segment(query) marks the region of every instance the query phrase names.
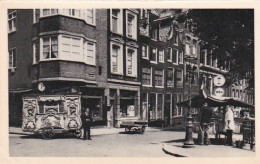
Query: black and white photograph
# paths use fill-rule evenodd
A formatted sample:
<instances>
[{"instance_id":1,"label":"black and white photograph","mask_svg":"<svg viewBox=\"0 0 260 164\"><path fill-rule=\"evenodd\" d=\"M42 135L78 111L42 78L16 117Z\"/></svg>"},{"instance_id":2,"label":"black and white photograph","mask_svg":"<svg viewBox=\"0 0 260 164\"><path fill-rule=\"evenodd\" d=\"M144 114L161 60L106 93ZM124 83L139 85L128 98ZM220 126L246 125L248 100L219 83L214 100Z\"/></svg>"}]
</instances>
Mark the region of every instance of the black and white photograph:
<instances>
[{"instance_id":1,"label":"black and white photograph","mask_svg":"<svg viewBox=\"0 0 260 164\"><path fill-rule=\"evenodd\" d=\"M255 133L255 32L256 8L177 8L172 5L167 7L149 8L145 6L103 8L99 6L91 7L86 6L70 7L44 7L38 6L24 8L14 7L9 7L4 11L4 15L7 19L7 48L3 55L7 56L8 94L8 117L8 153L10 157L120 157L131 158L135 157L172 159L173 158L252 158L256 158Z\"/></svg>"}]
</instances>

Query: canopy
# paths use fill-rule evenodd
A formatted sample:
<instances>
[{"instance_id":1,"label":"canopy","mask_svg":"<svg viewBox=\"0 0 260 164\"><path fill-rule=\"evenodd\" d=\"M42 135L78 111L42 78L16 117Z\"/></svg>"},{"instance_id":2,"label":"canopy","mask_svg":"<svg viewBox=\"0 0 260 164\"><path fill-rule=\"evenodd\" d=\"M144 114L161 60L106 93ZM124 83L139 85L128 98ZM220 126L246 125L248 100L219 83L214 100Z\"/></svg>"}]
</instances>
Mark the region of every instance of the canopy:
<instances>
[{"instance_id":1,"label":"canopy","mask_svg":"<svg viewBox=\"0 0 260 164\"><path fill-rule=\"evenodd\" d=\"M210 107L216 107L230 105L237 107L254 107L254 105L249 104L240 100L229 97L222 97L210 96L206 97L206 98L200 95L196 96L191 99L191 107L201 107L204 102L207 102ZM176 104L178 105L183 106L189 107L189 100L185 101L182 102Z\"/></svg>"}]
</instances>

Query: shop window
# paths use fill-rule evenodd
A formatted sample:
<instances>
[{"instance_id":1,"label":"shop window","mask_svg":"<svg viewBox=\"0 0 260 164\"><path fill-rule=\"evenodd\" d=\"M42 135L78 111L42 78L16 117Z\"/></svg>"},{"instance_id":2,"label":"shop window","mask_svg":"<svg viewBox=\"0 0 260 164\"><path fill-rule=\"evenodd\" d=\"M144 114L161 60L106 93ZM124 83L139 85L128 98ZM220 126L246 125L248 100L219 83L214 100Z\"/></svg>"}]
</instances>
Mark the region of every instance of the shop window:
<instances>
[{"instance_id":1,"label":"shop window","mask_svg":"<svg viewBox=\"0 0 260 164\"><path fill-rule=\"evenodd\" d=\"M163 87L163 83L164 83L163 77L164 73L163 70L155 70L155 86Z\"/></svg>"},{"instance_id":2,"label":"shop window","mask_svg":"<svg viewBox=\"0 0 260 164\"><path fill-rule=\"evenodd\" d=\"M126 21L127 19L126 23L127 21L126 28L126 33L127 37L128 37L136 39L137 37L137 32L136 34L137 28L137 17L136 15L131 13L128 11L126 11Z\"/></svg>"},{"instance_id":3,"label":"shop window","mask_svg":"<svg viewBox=\"0 0 260 164\"><path fill-rule=\"evenodd\" d=\"M120 109L121 117L133 117L138 115L137 101L137 97L136 96L137 92L132 91L120 90Z\"/></svg>"},{"instance_id":4,"label":"shop window","mask_svg":"<svg viewBox=\"0 0 260 164\"><path fill-rule=\"evenodd\" d=\"M122 45L117 44L115 43L111 43L111 57L110 55L111 61L111 73L115 74L119 74L122 75L123 73L123 56Z\"/></svg>"},{"instance_id":5,"label":"shop window","mask_svg":"<svg viewBox=\"0 0 260 164\"><path fill-rule=\"evenodd\" d=\"M178 64L178 50L177 49L173 49L173 53L172 57L173 55L172 59L174 64Z\"/></svg>"},{"instance_id":6,"label":"shop window","mask_svg":"<svg viewBox=\"0 0 260 164\"><path fill-rule=\"evenodd\" d=\"M165 63L164 62L164 50L159 50L159 62Z\"/></svg>"},{"instance_id":7,"label":"shop window","mask_svg":"<svg viewBox=\"0 0 260 164\"><path fill-rule=\"evenodd\" d=\"M8 31L9 33L15 31L16 31L16 19L17 13L18 12L14 11L8 14Z\"/></svg>"},{"instance_id":8,"label":"shop window","mask_svg":"<svg viewBox=\"0 0 260 164\"><path fill-rule=\"evenodd\" d=\"M152 69L150 68L142 68L142 83L145 87L145 84L147 86L151 86L152 84Z\"/></svg>"},{"instance_id":9,"label":"shop window","mask_svg":"<svg viewBox=\"0 0 260 164\"><path fill-rule=\"evenodd\" d=\"M148 52L148 46L146 45L142 45L142 57L145 59L149 59Z\"/></svg>"},{"instance_id":10,"label":"shop window","mask_svg":"<svg viewBox=\"0 0 260 164\"><path fill-rule=\"evenodd\" d=\"M179 69L176 69L175 72L175 87L178 88L183 88L183 70Z\"/></svg>"},{"instance_id":11,"label":"shop window","mask_svg":"<svg viewBox=\"0 0 260 164\"><path fill-rule=\"evenodd\" d=\"M128 48L127 46L126 50L127 48L126 68L126 75L128 76L137 77L137 51L136 49Z\"/></svg>"},{"instance_id":12,"label":"shop window","mask_svg":"<svg viewBox=\"0 0 260 164\"><path fill-rule=\"evenodd\" d=\"M155 93L151 93L150 95L150 99L149 103L150 101L149 115L150 120L155 120L156 118L156 94Z\"/></svg>"},{"instance_id":13,"label":"shop window","mask_svg":"<svg viewBox=\"0 0 260 164\"><path fill-rule=\"evenodd\" d=\"M168 48L167 55L167 61L172 62L172 55L173 51L172 53L172 48Z\"/></svg>"},{"instance_id":14,"label":"shop window","mask_svg":"<svg viewBox=\"0 0 260 164\"><path fill-rule=\"evenodd\" d=\"M167 71L167 87L171 87L169 88L174 87L174 68L168 68Z\"/></svg>"},{"instance_id":15,"label":"shop window","mask_svg":"<svg viewBox=\"0 0 260 164\"><path fill-rule=\"evenodd\" d=\"M13 48L8 51L9 55L9 69L12 68L16 68L16 48Z\"/></svg>"},{"instance_id":16,"label":"shop window","mask_svg":"<svg viewBox=\"0 0 260 164\"><path fill-rule=\"evenodd\" d=\"M111 31L115 33L122 34L122 10L120 9L111 9Z\"/></svg>"},{"instance_id":17,"label":"shop window","mask_svg":"<svg viewBox=\"0 0 260 164\"><path fill-rule=\"evenodd\" d=\"M150 53L151 51L150 56L150 61L153 63L157 63L157 49L152 47L151 46L151 50Z\"/></svg>"},{"instance_id":18,"label":"shop window","mask_svg":"<svg viewBox=\"0 0 260 164\"><path fill-rule=\"evenodd\" d=\"M163 103L163 94L157 94L157 119L162 119L162 115Z\"/></svg>"}]
</instances>

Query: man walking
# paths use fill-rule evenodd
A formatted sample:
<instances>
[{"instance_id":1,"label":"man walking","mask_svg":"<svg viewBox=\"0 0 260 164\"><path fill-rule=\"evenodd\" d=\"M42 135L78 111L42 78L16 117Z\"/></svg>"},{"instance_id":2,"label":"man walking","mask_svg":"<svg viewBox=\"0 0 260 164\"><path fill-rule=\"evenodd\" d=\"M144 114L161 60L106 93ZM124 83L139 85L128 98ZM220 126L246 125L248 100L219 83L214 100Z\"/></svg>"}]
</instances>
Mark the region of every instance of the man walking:
<instances>
[{"instance_id":1,"label":"man walking","mask_svg":"<svg viewBox=\"0 0 260 164\"><path fill-rule=\"evenodd\" d=\"M209 128L211 120L212 115L212 111L206 102L205 102L201 108L200 113L200 133L198 138L199 140L199 144L201 145L206 144L204 145L209 145L210 142L209 137Z\"/></svg>"},{"instance_id":2,"label":"man walking","mask_svg":"<svg viewBox=\"0 0 260 164\"><path fill-rule=\"evenodd\" d=\"M232 134L235 128L234 121L234 115L233 111L234 109L233 105L232 107L228 105L227 105L226 109L225 118L225 123L224 132L226 132L227 138L227 144L231 146L232 146Z\"/></svg>"}]
</instances>

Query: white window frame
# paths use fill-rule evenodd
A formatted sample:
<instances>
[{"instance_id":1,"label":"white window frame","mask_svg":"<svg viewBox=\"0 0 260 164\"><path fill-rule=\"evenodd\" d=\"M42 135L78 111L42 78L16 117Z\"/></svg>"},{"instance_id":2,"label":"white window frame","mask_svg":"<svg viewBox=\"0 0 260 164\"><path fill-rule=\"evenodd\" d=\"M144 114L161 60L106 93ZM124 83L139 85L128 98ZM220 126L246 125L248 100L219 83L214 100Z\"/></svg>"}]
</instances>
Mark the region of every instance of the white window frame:
<instances>
[{"instance_id":1,"label":"white window frame","mask_svg":"<svg viewBox=\"0 0 260 164\"><path fill-rule=\"evenodd\" d=\"M178 65L179 51L178 49L174 49L173 48L172 53L172 60L173 64ZM173 61L173 53L174 55L173 51L175 51L176 50L176 61L177 62Z\"/></svg>"},{"instance_id":2,"label":"white window frame","mask_svg":"<svg viewBox=\"0 0 260 164\"><path fill-rule=\"evenodd\" d=\"M136 48L132 48L127 46L126 49L126 76L135 77L137 77L137 68L138 70L137 65L137 50ZM134 52L132 58L132 74L129 74L128 71L129 67L128 69L127 59L128 61L128 52L129 50Z\"/></svg>"},{"instance_id":3,"label":"white window frame","mask_svg":"<svg viewBox=\"0 0 260 164\"><path fill-rule=\"evenodd\" d=\"M142 46L142 58L144 59L148 59L149 61L149 46L144 44ZM145 47L146 51L146 57L143 56L143 47Z\"/></svg>"},{"instance_id":4,"label":"white window frame","mask_svg":"<svg viewBox=\"0 0 260 164\"><path fill-rule=\"evenodd\" d=\"M177 84L175 88L184 88L184 83L183 85L184 79L184 70L182 69L175 69L176 73L178 73L176 72L180 70L181 72L181 79L182 87L178 87ZM176 79L174 79L175 81L173 82L176 82Z\"/></svg>"},{"instance_id":5,"label":"white window frame","mask_svg":"<svg viewBox=\"0 0 260 164\"><path fill-rule=\"evenodd\" d=\"M153 47L150 48L152 49L150 53L153 53L153 49L155 49L156 54L155 59L157 60L154 61L153 62L150 58L150 63L152 63L157 64L158 62L158 61L157 57L158 59L157 55L158 57L158 52L157 48Z\"/></svg>"},{"instance_id":6,"label":"white window frame","mask_svg":"<svg viewBox=\"0 0 260 164\"><path fill-rule=\"evenodd\" d=\"M152 33L151 40L157 41L158 39L158 29L156 28L154 29L152 29ZM154 35L154 31L156 31L155 38L153 37Z\"/></svg>"},{"instance_id":7,"label":"white window frame","mask_svg":"<svg viewBox=\"0 0 260 164\"><path fill-rule=\"evenodd\" d=\"M129 38L135 39L136 41L137 37L137 15L134 13L130 11L126 10L126 16L125 14L126 19L125 17L126 21L126 36ZM129 34L128 27L128 17L130 14L133 18L132 23L132 34Z\"/></svg>"},{"instance_id":8,"label":"white window frame","mask_svg":"<svg viewBox=\"0 0 260 164\"><path fill-rule=\"evenodd\" d=\"M16 26L17 28L16 24L17 20L16 21L17 17L17 11L15 10L9 13L8 14L8 32L10 33L16 31ZM11 30L9 27L9 22L11 22ZM9 18L9 15L11 15L11 18ZM15 12L15 17L14 15Z\"/></svg>"},{"instance_id":9,"label":"white window frame","mask_svg":"<svg viewBox=\"0 0 260 164\"><path fill-rule=\"evenodd\" d=\"M156 88L164 88L164 69L161 69L162 73L162 86L160 86L156 85L156 82L155 85ZM156 72L154 75L154 79L156 76ZM158 70L160 70L159 68ZM156 71L156 70L155 69L155 71Z\"/></svg>"},{"instance_id":10,"label":"white window frame","mask_svg":"<svg viewBox=\"0 0 260 164\"><path fill-rule=\"evenodd\" d=\"M152 76L153 78L152 74L153 70L151 66L150 69L150 85L142 84L142 86L147 87L152 87ZM143 75L143 70L142 72L142 77Z\"/></svg>"},{"instance_id":11,"label":"white window frame","mask_svg":"<svg viewBox=\"0 0 260 164\"><path fill-rule=\"evenodd\" d=\"M164 63L165 62L164 55L165 57L164 53L164 50L159 50L158 54L159 56L158 62ZM160 60L160 52L162 52L162 59L164 60Z\"/></svg>"},{"instance_id":12,"label":"white window frame","mask_svg":"<svg viewBox=\"0 0 260 164\"><path fill-rule=\"evenodd\" d=\"M40 41L38 40L36 41L34 41L33 44L33 64L37 64L40 60L40 55L41 57L40 50ZM38 43L39 48L38 46L39 51L39 55L38 53L39 57L39 61L36 61L36 43Z\"/></svg>"},{"instance_id":13,"label":"white window frame","mask_svg":"<svg viewBox=\"0 0 260 164\"><path fill-rule=\"evenodd\" d=\"M16 47L9 49L8 52L8 67L9 69L16 68L17 62L13 62L18 60L16 60L17 56L17 52ZM12 65L11 63L12 66L9 65L10 61L9 58L10 60L10 54L12 57L11 61ZM15 67L14 64L14 63L16 63ZM15 49L15 53L14 55L14 51Z\"/></svg>"},{"instance_id":14,"label":"white window frame","mask_svg":"<svg viewBox=\"0 0 260 164\"><path fill-rule=\"evenodd\" d=\"M58 53L62 55L62 56L60 57L66 59L64 60L69 60L82 61L83 59L83 38L79 37L72 36L66 35L59 35L59 38L57 39L61 40L57 42L59 42L59 45L60 49L59 47L60 53ZM71 38L70 39L71 43L70 44L70 56L69 58L65 58L65 56L63 56L62 48L63 48L62 41L63 37ZM75 39L79 40L79 45L76 45L79 47L78 51L79 49L79 54L78 58L75 56L73 56L73 50L72 52L73 42L72 43L73 39Z\"/></svg>"},{"instance_id":15,"label":"white window frame","mask_svg":"<svg viewBox=\"0 0 260 164\"><path fill-rule=\"evenodd\" d=\"M195 56L197 56L197 50L196 45L192 45L192 54Z\"/></svg>"},{"instance_id":16,"label":"white window frame","mask_svg":"<svg viewBox=\"0 0 260 164\"><path fill-rule=\"evenodd\" d=\"M87 40L85 41L84 42L84 46L83 44L84 50L83 49L84 62L87 64L92 65L96 65L96 44L97 43L93 42ZM91 44L93 44L93 54L92 59L93 57L93 62L90 62L88 59L90 55L88 53L88 46L89 42Z\"/></svg>"},{"instance_id":17,"label":"white window frame","mask_svg":"<svg viewBox=\"0 0 260 164\"><path fill-rule=\"evenodd\" d=\"M96 24L96 9L85 9L83 10L82 11L82 16L85 20L87 24L90 24L95 26ZM91 23L88 19L89 15L88 17L88 11L91 10L92 10L93 14L92 20ZM84 17L85 15L85 19Z\"/></svg>"},{"instance_id":18,"label":"white window frame","mask_svg":"<svg viewBox=\"0 0 260 164\"><path fill-rule=\"evenodd\" d=\"M173 53L173 49L170 47L168 47L168 50L170 50L169 54L170 52L170 59L167 58L168 63L169 62L172 62Z\"/></svg>"},{"instance_id":19,"label":"white window frame","mask_svg":"<svg viewBox=\"0 0 260 164\"><path fill-rule=\"evenodd\" d=\"M49 36L45 36L40 38L40 61L45 61L56 60L60 58L61 58L60 55L61 54L60 51L60 43L59 38L60 40L60 35L51 35ZM43 58L43 38L49 38L49 46L51 47L51 37L57 37L58 47L58 54L57 58L50 58L50 57L46 59ZM50 49L51 52L51 48ZM51 56L51 53L50 54Z\"/></svg>"},{"instance_id":20,"label":"white window frame","mask_svg":"<svg viewBox=\"0 0 260 164\"><path fill-rule=\"evenodd\" d=\"M191 53L190 45L186 43L185 46L185 53L188 57L189 55L190 57Z\"/></svg>"},{"instance_id":21,"label":"white window frame","mask_svg":"<svg viewBox=\"0 0 260 164\"><path fill-rule=\"evenodd\" d=\"M123 75L123 45L119 43L115 42L110 42L110 70L111 74ZM117 46L121 49L119 50L118 63L118 70L119 70L118 72L114 72L112 68L112 62L111 58L112 60L113 50L113 45Z\"/></svg>"},{"instance_id":22,"label":"white window frame","mask_svg":"<svg viewBox=\"0 0 260 164\"><path fill-rule=\"evenodd\" d=\"M113 34L114 33L122 35L123 33L123 10L121 9L110 9L110 30ZM117 10L119 11L118 22L117 28L118 30L117 32L113 32L113 18L112 20L113 15L112 12L113 10Z\"/></svg>"}]
</instances>

